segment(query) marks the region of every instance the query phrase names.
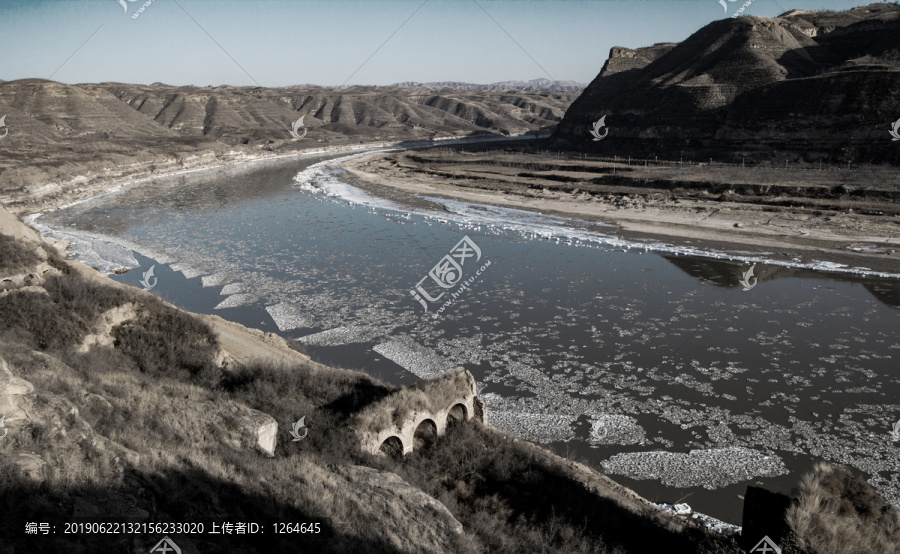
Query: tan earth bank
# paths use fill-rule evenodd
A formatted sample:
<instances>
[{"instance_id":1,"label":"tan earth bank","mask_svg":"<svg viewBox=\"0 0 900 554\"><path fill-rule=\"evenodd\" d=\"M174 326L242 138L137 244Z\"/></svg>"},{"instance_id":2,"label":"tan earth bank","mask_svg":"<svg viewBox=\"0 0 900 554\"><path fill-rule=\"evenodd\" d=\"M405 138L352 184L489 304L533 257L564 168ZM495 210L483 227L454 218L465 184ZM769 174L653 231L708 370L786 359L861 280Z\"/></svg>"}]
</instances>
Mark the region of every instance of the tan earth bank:
<instances>
[{"instance_id":1,"label":"tan earth bank","mask_svg":"<svg viewBox=\"0 0 900 554\"><path fill-rule=\"evenodd\" d=\"M248 328L212 315L198 315L215 329L219 336L220 343L224 351L223 356L230 358L239 364L245 364L261 360L285 365L298 363L318 365L311 361L309 357L290 347L286 340L276 335ZM44 240L40 233L25 225L0 205L0 233L35 242ZM70 265L72 269L84 277L111 287L130 287L109 279L95 270L73 260ZM121 321L108 321L105 325L108 331Z\"/></svg>"},{"instance_id":2,"label":"tan earth bank","mask_svg":"<svg viewBox=\"0 0 900 554\"><path fill-rule=\"evenodd\" d=\"M442 150L437 153L375 153L343 163L354 185L400 201L415 202L411 195L451 198L616 225L617 236L727 251L743 250L770 251L805 262L823 261L891 273L900 273L900 203L882 200L854 201L844 197L831 201L803 196L773 194L764 200L727 193L717 194L681 188L682 184L704 181L711 189L714 185L737 188L748 181L748 173L736 175L734 167L681 169L628 166L622 160L611 162L560 161L556 154L501 154L488 161L483 154ZM875 182L893 195L898 188L896 173L845 175L788 172L784 178L778 171L762 172L750 186L764 186L774 178L792 186L805 181L818 188ZM614 165L620 173L630 171L627 182L612 173ZM520 171L532 166L552 166L544 171ZM552 165L569 164L560 171Z\"/></svg>"}]
</instances>

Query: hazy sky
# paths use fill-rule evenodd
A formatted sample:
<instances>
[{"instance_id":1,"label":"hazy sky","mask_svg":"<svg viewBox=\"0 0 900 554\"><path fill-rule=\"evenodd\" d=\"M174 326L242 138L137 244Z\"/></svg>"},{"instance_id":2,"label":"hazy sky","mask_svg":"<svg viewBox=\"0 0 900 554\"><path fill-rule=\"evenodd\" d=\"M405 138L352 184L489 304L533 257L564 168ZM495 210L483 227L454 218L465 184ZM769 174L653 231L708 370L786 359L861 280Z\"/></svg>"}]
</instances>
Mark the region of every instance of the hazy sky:
<instances>
[{"instance_id":1,"label":"hazy sky","mask_svg":"<svg viewBox=\"0 0 900 554\"><path fill-rule=\"evenodd\" d=\"M0 80L39 77L70 83L114 81L136 83L162 82L175 85L220 85L363 84L384 85L402 81L460 81L481 83L542 78L588 82L599 72L612 46L639 47L659 42L680 41L710 21L731 16L745 0L727 1L727 13L717 0L358 0L346 1L292 0L0 0ZM752 0L743 14L773 17L788 9L822 9L841 10L869 3L843 0Z\"/></svg>"}]
</instances>

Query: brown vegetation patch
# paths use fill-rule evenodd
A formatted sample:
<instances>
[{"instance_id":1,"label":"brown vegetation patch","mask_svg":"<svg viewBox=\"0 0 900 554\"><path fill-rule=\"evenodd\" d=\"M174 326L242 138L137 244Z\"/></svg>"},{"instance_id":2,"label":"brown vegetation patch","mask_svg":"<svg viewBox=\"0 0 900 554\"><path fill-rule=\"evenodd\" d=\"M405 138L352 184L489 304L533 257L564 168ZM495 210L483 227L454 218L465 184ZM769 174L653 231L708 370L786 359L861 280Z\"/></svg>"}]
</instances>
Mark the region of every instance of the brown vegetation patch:
<instances>
[{"instance_id":1,"label":"brown vegetation patch","mask_svg":"<svg viewBox=\"0 0 900 554\"><path fill-rule=\"evenodd\" d=\"M891 552L900 552L900 511L886 502L870 485L843 467L836 467L823 463L816 466L813 472L804 476L800 483L798 501L788 509L787 520L801 545L809 551L833 554L877 554Z\"/></svg>"}]
</instances>

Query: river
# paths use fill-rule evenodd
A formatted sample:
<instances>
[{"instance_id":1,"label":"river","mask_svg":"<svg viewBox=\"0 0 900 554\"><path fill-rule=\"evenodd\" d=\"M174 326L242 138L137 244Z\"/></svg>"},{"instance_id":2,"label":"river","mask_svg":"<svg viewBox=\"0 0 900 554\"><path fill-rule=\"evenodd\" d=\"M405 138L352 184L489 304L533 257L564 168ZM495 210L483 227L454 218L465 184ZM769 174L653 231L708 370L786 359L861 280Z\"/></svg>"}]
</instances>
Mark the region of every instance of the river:
<instances>
[{"instance_id":1,"label":"river","mask_svg":"<svg viewBox=\"0 0 900 554\"><path fill-rule=\"evenodd\" d=\"M341 170L313 159L208 171L149 181L42 215L36 225L56 237L71 240L76 257L105 271L124 266L132 270L113 279L149 290L187 310L210 313L299 342L317 362L360 370L398 385L463 365L475 375L492 425L604 469L610 476L655 502L682 502L725 521L740 524L743 491L748 483L786 492L820 459L850 465L900 507L900 449L890 434L900 415L900 280L830 267L797 267L790 260L758 252L711 252L702 248L668 248L664 242L628 243L615 236L613 227L452 200L431 199L433 209L415 208L372 197L340 182Z\"/></svg>"}]
</instances>

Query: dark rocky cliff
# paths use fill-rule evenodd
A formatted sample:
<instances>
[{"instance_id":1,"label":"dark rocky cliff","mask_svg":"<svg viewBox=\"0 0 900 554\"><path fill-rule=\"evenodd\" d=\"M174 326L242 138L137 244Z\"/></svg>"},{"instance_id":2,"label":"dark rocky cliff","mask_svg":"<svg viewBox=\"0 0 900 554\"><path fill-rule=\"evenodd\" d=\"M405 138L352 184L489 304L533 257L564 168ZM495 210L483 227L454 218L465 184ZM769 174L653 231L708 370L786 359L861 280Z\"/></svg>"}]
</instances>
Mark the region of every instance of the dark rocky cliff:
<instances>
[{"instance_id":1,"label":"dark rocky cliff","mask_svg":"<svg viewBox=\"0 0 900 554\"><path fill-rule=\"evenodd\" d=\"M775 18L743 17L712 22L679 44L662 44L640 49L613 48L600 74L571 106L551 139L556 147L611 153L727 158L792 159L900 163L900 151L888 132L900 113L900 5L874 4L842 12L805 12L794 10ZM593 141L589 129L604 114L610 135L604 141Z\"/></svg>"}]
</instances>

